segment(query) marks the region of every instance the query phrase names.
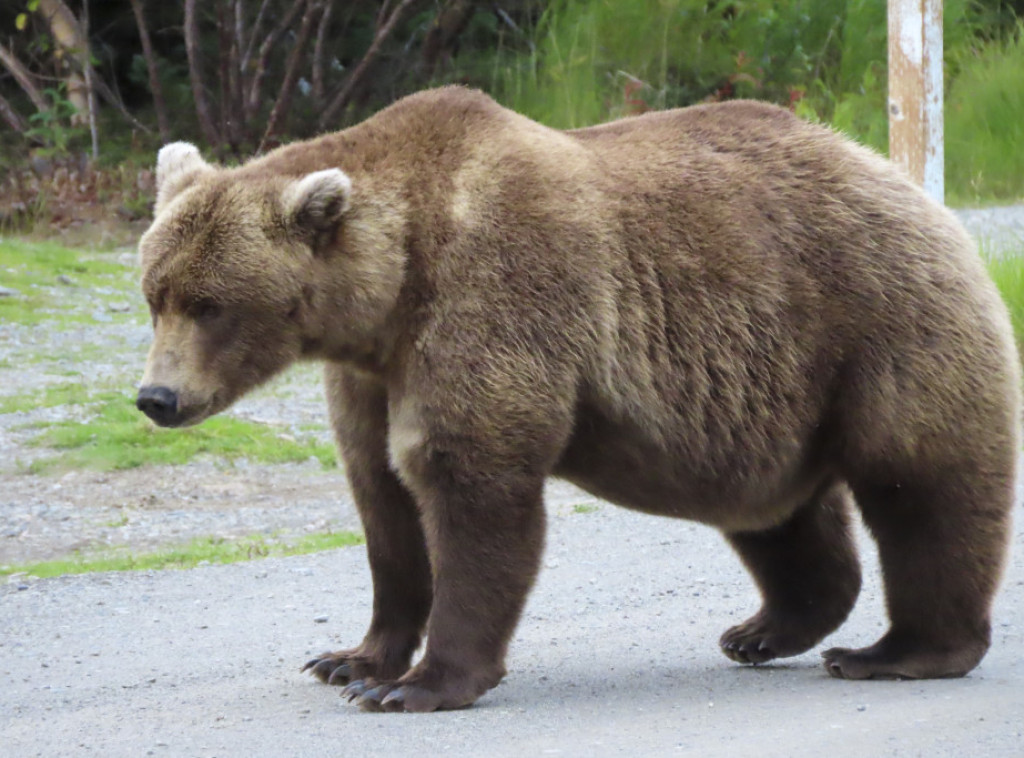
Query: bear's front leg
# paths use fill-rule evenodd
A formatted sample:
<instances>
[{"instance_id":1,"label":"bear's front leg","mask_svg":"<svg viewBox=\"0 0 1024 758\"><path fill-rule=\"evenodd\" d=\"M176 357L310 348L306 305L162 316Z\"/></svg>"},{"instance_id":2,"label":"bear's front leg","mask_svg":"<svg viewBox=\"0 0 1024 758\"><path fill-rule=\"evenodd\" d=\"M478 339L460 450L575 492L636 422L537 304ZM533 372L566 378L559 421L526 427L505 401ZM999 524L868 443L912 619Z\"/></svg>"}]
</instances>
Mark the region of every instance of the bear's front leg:
<instances>
[{"instance_id":1,"label":"bear's front leg","mask_svg":"<svg viewBox=\"0 0 1024 758\"><path fill-rule=\"evenodd\" d=\"M413 653L419 647L431 604L431 572L418 510L410 494L390 466L387 449L387 403L383 387L369 378L330 364L325 373L327 392L333 425L364 530L374 589L373 615L368 632L359 647L335 652L326 652L306 663L303 667L325 683L343 685L352 681L387 680L399 677L409 669Z\"/></svg>"},{"instance_id":2,"label":"bear's front leg","mask_svg":"<svg viewBox=\"0 0 1024 758\"><path fill-rule=\"evenodd\" d=\"M353 681L343 693L367 710L421 712L466 707L499 682L505 673L504 660L509 642L539 568L545 526L542 499L544 472L530 453L509 455L507 449L499 452L478 437L431 433L415 436L417 445L402 456L402 474L420 504L433 574L433 602L427 628L427 647L421 662L395 680Z\"/></svg>"}]
</instances>

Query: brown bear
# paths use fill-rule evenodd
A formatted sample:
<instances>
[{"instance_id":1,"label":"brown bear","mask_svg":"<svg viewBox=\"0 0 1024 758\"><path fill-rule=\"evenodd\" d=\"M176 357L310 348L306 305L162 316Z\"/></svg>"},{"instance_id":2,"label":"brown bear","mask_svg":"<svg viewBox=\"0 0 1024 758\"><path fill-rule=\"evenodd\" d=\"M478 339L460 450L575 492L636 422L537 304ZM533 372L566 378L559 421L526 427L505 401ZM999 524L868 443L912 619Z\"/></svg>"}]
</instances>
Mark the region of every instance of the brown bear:
<instances>
[{"instance_id":1,"label":"brown bear","mask_svg":"<svg viewBox=\"0 0 1024 758\"><path fill-rule=\"evenodd\" d=\"M701 521L721 530L752 574L764 599L760 611L722 636L721 650L735 662L758 663L806 651L843 623L860 589L860 570L849 525L854 503L880 547L890 627L873 646L824 652L828 673L843 678L962 676L979 663L990 641L990 607L1006 556L1019 446L1019 369L1007 313L972 244L956 220L879 156L773 105L739 101L653 113L576 131L554 131L500 106L480 92L453 87L411 95L353 128L281 148L235 169L210 166L190 144L169 144L158 155L156 219L141 241L142 286L156 327L137 406L161 426L197 424L298 359L323 360L331 419L365 531L374 587L373 620L360 646L316 658L305 667L369 709L426 711L470 705L503 677L505 651L538 570L544 538L543 482L557 475L626 508ZM425 633L425 655L410 666Z\"/></svg>"}]
</instances>

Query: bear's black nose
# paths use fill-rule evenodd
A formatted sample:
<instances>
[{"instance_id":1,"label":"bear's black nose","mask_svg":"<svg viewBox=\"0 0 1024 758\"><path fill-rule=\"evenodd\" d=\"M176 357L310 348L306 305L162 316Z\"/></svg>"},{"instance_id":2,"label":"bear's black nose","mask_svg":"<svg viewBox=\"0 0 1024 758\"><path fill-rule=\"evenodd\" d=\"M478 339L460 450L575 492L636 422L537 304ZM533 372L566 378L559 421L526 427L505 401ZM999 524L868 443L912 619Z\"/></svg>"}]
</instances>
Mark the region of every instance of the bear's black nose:
<instances>
[{"instance_id":1,"label":"bear's black nose","mask_svg":"<svg viewBox=\"0 0 1024 758\"><path fill-rule=\"evenodd\" d=\"M136 404L138 409L143 412L155 422L160 425L168 425L173 423L178 413L178 405L176 393L168 388L161 386L146 386L139 390Z\"/></svg>"}]
</instances>

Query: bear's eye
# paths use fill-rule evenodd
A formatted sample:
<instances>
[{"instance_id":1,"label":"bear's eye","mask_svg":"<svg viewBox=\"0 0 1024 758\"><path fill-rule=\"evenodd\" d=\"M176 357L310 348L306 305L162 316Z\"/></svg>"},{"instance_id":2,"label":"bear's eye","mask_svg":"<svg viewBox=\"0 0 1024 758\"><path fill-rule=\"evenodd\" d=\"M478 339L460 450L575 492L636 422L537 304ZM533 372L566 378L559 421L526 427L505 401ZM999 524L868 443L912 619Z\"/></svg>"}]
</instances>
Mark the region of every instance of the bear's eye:
<instances>
[{"instance_id":1,"label":"bear's eye","mask_svg":"<svg viewBox=\"0 0 1024 758\"><path fill-rule=\"evenodd\" d=\"M198 322L208 322L217 318L221 312L221 307L211 300L200 300L193 304L188 311L188 315Z\"/></svg>"}]
</instances>

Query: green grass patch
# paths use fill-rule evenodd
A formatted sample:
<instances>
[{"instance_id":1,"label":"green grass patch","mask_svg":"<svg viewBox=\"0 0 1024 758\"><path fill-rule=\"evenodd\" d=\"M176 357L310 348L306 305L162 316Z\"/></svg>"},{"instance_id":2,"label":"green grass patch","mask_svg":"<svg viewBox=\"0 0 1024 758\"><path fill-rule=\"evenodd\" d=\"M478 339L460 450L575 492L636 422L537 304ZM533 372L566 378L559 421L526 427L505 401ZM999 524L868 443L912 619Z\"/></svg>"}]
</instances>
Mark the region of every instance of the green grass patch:
<instances>
[{"instance_id":1,"label":"green grass patch","mask_svg":"<svg viewBox=\"0 0 1024 758\"><path fill-rule=\"evenodd\" d=\"M199 538L179 547L149 553L135 554L125 549L113 549L84 554L77 553L69 558L22 565L0 566L0 576L22 573L42 578L73 574L114 571L181 569L193 568L201 563L224 564L253 560L260 558L299 555L362 544L365 538L360 534L351 532L333 532L308 535L291 540L273 540L259 535L236 540L212 537Z\"/></svg>"},{"instance_id":2,"label":"green grass patch","mask_svg":"<svg viewBox=\"0 0 1024 758\"><path fill-rule=\"evenodd\" d=\"M93 398L88 389L80 384L66 383L47 387L41 391L17 393L12 395L0 396L0 414L31 411L36 409L55 407L65 405L81 405L89 403Z\"/></svg>"},{"instance_id":3,"label":"green grass patch","mask_svg":"<svg viewBox=\"0 0 1024 758\"><path fill-rule=\"evenodd\" d=\"M92 397L87 421L68 420L52 423L33 439L33 443L62 451L57 457L34 461L29 467L30 473L42 473L54 469L89 468L103 470L129 469L146 464L165 465L183 464L202 454L231 460L243 458L259 463L280 463L301 462L315 457L325 469L337 466L334 448L308 437L296 437L281 433L272 427L226 416L213 417L198 426L185 429L164 429L154 426L136 410L133 398L116 392L101 392Z\"/></svg>"},{"instance_id":4,"label":"green grass patch","mask_svg":"<svg viewBox=\"0 0 1024 758\"><path fill-rule=\"evenodd\" d=\"M1009 310L1016 340L1020 350L1024 355L1024 258L1020 255L1002 255L988 258L987 263L988 269L999 290L1001 295Z\"/></svg>"},{"instance_id":5,"label":"green grass patch","mask_svg":"<svg viewBox=\"0 0 1024 758\"><path fill-rule=\"evenodd\" d=\"M595 512L598 510L598 506L590 503L582 503L573 505L572 512L576 514L587 514Z\"/></svg>"},{"instance_id":6,"label":"green grass patch","mask_svg":"<svg viewBox=\"0 0 1024 758\"><path fill-rule=\"evenodd\" d=\"M133 398L115 390L91 391L79 384L61 384L33 393L23 393L0 398L0 413L12 413L59 406L74 406L82 417L34 425L42 430L32 439L31 444L60 450L60 455L32 462L27 469L30 473L44 473L55 469L88 468L103 470L123 470L147 464L164 465L183 464L202 454L230 460L243 458L260 463L280 463L301 462L315 457L325 469L337 466L334 448L318 441L311 435L291 436L269 426L226 416L214 417L197 426L184 429L163 429L155 426L136 410Z\"/></svg>"},{"instance_id":7,"label":"green grass patch","mask_svg":"<svg viewBox=\"0 0 1024 758\"><path fill-rule=\"evenodd\" d=\"M15 290L17 294L0 298L0 321L30 325L52 320L95 322L94 314L98 308L112 320L138 320L140 307L126 313L110 313L105 309L108 301L122 299L138 300L132 269L110 258L110 254L81 252L48 242L34 242L6 239L0 241L0 285Z\"/></svg>"},{"instance_id":8,"label":"green grass patch","mask_svg":"<svg viewBox=\"0 0 1024 758\"><path fill-rule=\"evenodd\" d=\"M950 88L946 110L945 140L946 144L946 166L949 202L954 204L991 202L996 199L1024 199L1024 117L1024 21L1021 21L1012 37L974 50L961 61L961 72Z\"/></svg>"}]
</instances>

